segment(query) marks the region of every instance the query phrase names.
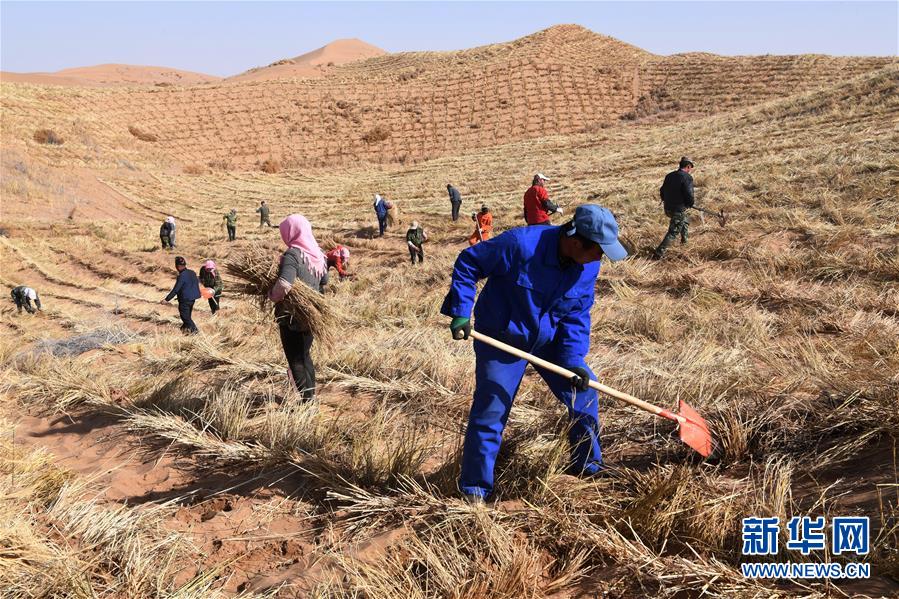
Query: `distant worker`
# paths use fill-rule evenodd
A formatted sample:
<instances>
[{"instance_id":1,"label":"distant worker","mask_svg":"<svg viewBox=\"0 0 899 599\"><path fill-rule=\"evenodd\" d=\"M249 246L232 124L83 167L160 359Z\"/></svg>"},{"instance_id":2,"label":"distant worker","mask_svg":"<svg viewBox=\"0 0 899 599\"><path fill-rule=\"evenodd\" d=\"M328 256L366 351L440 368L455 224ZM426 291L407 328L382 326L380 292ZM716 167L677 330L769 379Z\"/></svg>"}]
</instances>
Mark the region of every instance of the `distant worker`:
<instances>
[{"instance_id":1,"label":"distant worker","mask_svg":"<svg viewBox=\"0 0 899 599\"><path fill-rule=\"evenodd\" d=\"M162 249L173 248L175 247L175 224L173 216L168 216L160 227L160 237Z\"/></svg>"},{"instance_id":2,"label":"distant worker","mask_svg":"<svg viewBox=\"0 0 899 599\"><path fill-rule=\"evenodd\" d=\"M337 270L340 280L354 276L349 273L345 270L349 267L350 253L348 249L341 245L337 245L336 247L325 254L327 262L328 269L333 268Z\"/></svg>"},{"instance_id":3,"label":"distant worker","mask_svg":"<svg viewBox=\"0 0 899 599\"><path fill-rule=\"evenodd\" d=\"M406 240L413 266L417 259L419 263L423 263L424 256L423 247L423 243L427 241L427 235L417 221L413 221L406 233Z\"/></svg>"},{"instance_id":4,"label":"distant worker","mask_svg":"<svg viewBox=\"0 0 899 599\"><path fill-rule=\"evenodd\" d=\"M549 199L548 193L545 187L545 182L549 180L545 175L537 172L532 181L532 186L524 193L524 217L527 225L551 225L551 214L563 214L563 209Z\"/></svg>"},{"instance_id":5,"label":"distant worker","mask_svg":"<svg viewBox=\"0 0 899 599\"><path fill-rule=\"evenodd\" d=\"M275 317L278 324L283 348L289 367L289 371L297 390L307 402L314 399L316 382L314 365L311 353L313 335L306 325L293 318L283 302L295 282L300 282L321 293L327 274L326 259L315 239L309 221L301 214L292 214L279 224L281 238L288 247L280 259L278 279L268 294L269 299L275 303Z\"/></svg>"},{"instance_id":6,"label":"distant worker","mask_svg":"<svg viewBox=\"0 0 899 599\"><path fill-rule=\"evenodd\" d=\"M452 185L448 183L446 187L448 192L451 205L452 222L457 221L462 200L460 192Z\"/></svg>"},{"instance_id":7,"label":"distant worker","mask_svg":"<svg viewBox=\"0 0 899 599\"><path fill-rule=\"evenodd\" d=\"M479 242L488 240L492 236L493 218L488 206L483 204L479 213L472 213L472 220L476 222L476 227L473 233L469 238L469 244L473 246Z\"/></svg>"},{"instance_id":8,"label":"distant worker","mask_svg":"<svg viewBox=\"0 0 899 599\"><path fill-rule=\"evenodd\" d=\"M223 290L223 285L221 277L214 260L206 260L199 272L199 280L203 287L213 290L213 297L208 298L211 314L214 316L221 307L220 301Z\"/></svg>"},{"instance_id":9,"label":"distant worker","mask_svg":"<svg viewBox=\"0 0 899 599\"><path fill-rule=\"evenodd\" d=\"M195 272L186 268L186 260L179 255L175 259L175 265L178 275L174 286L167 296L160 302L166 304L177 295L179 315L182 322L181 331L190 334L195 334L199 332L192 318L192 313L195 301L201 297L198 278Z\"/></svg>"},{"instance_id":10,"label":"distant worker","mask_svg":"<svg viewBox=\"0 0 899 599\"><path fill-rule=\"evenodd\" d=\"M260 205L255 211L260 214L260 222L259 226L262 227L263 225L271 227L270 218L270 211L269 207L265 201L263 200Z\"/></svg>"},{"instance_id":11,"label":"distant worker","mask_svg":"<svg viewBox=\"0 0 899 599\"><path fill-rule=\"evenodd\" d=\"M29 314L33 314L37 311L42 311L42 307L40 299L36 291L32 288L25 286L17 286L11 290L11 298L17 308L18 313L21 313L23 306ZM35 306L32 306L33 299Z\"/></svg>"},{"instance_id":12,"label":"distant worker","mask_svg":"<svg viewBox=\"0 0 899 599\"><path fill-rule=\"evenodd\" d=\"M467 339L472 332L471 315L474 307L474 330L566 368L577 375L569 379L539 368L535 369L559 401L566 407L570 421L568 432L571 449L569 473L586 476L597 475L604 467L601 451L597 393L588 385L595 377L585 360L590 347L591 309L595 300L595 286L603 254L616 261L628 256L618 239L618 226L610 210L596 205L579 205L572 221L560 226L514 228L486 242L464 249L455 262L450 289L441 307L441 314L451 317L450 329L454 339ZM467 501L480 504L493 492L495 464L503 432L528 362L481 342L474 340L475 366L475 388L463 445L459 486ZM479 280L487 279L475 303Z\"/></svg>"},{"instance_id":13,"label":"distant worker","mask_svg":"<svg viewBox=\"0 0 899 599\"><path fill-rule=\"evenodd\" d=\"M238 217L236 210L232 208L227 214L223 216L223 221L226 225L228 236L229 241L236 241L236 224Z\"/></svg>"},{"instance_id":14,"label":"distant worker","mask_svg":"<svg viewBox=\"0 0 899 599\"><path fill-rule=\"evenodd\" d=\"M388 213L390 208L392 208L392 204L383 198L379 194L375 194L374 198L373 207L378 221L379 233L379 237L382 237L388 226Z\"/></svg>"},{"instance_id":15,"label":"distant worker","mask_svg":"<svg viewBox=\"0 0 899 599\"><path fill-rule=\"evenodd\" d=\"M666 249L679 235L682 244L686 244L688 240L688 218L685 211L694 206L694 190L693 179L691 174L694 169L694 162L688 157L684 156L680 160L678 169L667 174L659 191L665 214L670 220L667 232L660 244L656 249L653 255L654 259L661 259Z\"/></svg>"}]
</instances>

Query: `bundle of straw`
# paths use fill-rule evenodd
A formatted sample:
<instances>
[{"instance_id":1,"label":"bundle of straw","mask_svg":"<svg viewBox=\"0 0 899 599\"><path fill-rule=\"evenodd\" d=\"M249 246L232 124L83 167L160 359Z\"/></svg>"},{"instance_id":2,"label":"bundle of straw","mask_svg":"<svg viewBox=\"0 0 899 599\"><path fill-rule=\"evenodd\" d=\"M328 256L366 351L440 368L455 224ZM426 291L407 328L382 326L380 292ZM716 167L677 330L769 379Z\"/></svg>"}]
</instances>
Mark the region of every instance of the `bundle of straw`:
<instances>
[{"instance_id":1,"label":"bundle of straw","mask_svg":"<svg viewBox=\"0 0 899 599\"><path fill-rule=\"evenodd\" d=\"M225 271L240 282L233 287L236 292L256 299L261 310L268 312L273 311L274 306L268 298L268 293L278 279L278 266L271 255L265 248L253 245L250 249L225 264ZM336 320L336 314L322 294L298 280L282 302L284 310L303 328L311 331L316 340L326 345L333 343Z\"/></svg>"}]
</instances>

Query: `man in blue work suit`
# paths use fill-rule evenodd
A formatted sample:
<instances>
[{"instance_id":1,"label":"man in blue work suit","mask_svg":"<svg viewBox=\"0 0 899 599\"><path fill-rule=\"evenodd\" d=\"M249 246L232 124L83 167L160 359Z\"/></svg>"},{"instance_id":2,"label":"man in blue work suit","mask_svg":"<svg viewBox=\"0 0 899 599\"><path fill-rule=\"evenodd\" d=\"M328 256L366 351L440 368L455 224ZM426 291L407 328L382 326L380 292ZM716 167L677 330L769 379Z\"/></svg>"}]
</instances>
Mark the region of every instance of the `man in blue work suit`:
<instances>
[{"instance_id":1,"label":"man in blue work suit","mask_svg":"<svg viewBox=\"0 0 899 599\"><path fill-rule=\"evenodd\" d=\"M474 304L475 330L562 366L578 375L573 380L536 368L554 394L567 407L571 420L570 439L572 446L570 470L578 474L594 475L603 468L600 441L596 391L587 386L594 376L585 360L589 345L594 288L603 254L616 261L628 256L618 239L618 226L610 210L596 205L581 205L576 211L573 220L561 226L516 228L462 251L455 263L450 290L443 303L440 313L452 317L451 328L454 339L467 339L471 331L470 315ZM475 340L476 385L464 442L460 487L467 500L478 504L493 492L494 468L505 424L526 367L526 361ZM482 278L488 278L475 305L476 283Z\"/></svg>"}]
</instances>

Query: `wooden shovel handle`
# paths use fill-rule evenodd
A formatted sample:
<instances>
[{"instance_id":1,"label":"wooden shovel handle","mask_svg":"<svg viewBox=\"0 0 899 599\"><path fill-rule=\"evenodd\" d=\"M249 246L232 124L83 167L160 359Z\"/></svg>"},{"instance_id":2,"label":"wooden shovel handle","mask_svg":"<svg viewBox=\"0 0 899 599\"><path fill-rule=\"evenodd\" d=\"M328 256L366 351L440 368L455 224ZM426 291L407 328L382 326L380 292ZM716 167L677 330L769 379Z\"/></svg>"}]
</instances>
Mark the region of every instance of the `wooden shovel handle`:
<instances>
[{"instance_id":1,"label":"wooden shovel handle","mask_svg":"<svg viewBox=\"0 0 899 599\"><path fill-rule=\"evenodd\" d=\"M470 336L477 340L502 350L512 355L526 360L530 363L570 379L577 375L572 371L547 361L476 331L472 329ZM592 379L588 382L590 387L600 392L625 402L653 414L679 422L685 418L667 410L628 394L602 384Z\"/></svg>"}]
</instances>

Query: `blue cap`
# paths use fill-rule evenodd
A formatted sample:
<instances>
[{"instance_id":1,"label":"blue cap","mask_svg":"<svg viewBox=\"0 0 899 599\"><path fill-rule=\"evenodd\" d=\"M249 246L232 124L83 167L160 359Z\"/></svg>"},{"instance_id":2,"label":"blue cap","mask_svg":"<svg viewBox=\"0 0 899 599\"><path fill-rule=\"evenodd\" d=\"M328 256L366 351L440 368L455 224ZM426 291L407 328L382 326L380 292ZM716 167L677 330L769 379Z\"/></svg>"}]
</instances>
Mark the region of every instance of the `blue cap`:
<instances>
[{"instance_id":1,"label":"blue cap","mask_svg":"<svg viewBox=\"0 0 899 599\"><path fill-rule=\"evenodd\" d=\"M605 254L613 261L621 260L627 257L627 252L618 239L618 225L612 213L606 208L593 204L586 204L577 207L574 216L575 231L581 236L599 244Z\"/></svg>"}]
</instances>

